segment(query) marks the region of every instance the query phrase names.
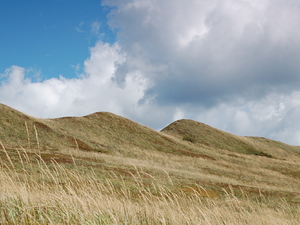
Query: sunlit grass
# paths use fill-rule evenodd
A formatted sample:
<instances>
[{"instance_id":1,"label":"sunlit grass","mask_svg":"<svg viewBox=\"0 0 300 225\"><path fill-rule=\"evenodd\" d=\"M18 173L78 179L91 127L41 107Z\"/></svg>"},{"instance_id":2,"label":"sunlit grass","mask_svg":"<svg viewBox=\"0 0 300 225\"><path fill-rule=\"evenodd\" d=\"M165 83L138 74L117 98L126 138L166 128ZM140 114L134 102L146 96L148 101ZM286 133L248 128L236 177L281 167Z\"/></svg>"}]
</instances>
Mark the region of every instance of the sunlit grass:
<instances>
[{"instance_id":1,"label":"sunlit grass","mask_svg":"<svg viewBox=\"0 0 300 225\"><path fill-rule=\"evenodd\" d=\"M221 131L195 121L185 120L178 121L159 132L153 130L129 120L110 113L97 113L83 117L51 119L40 119L27 116L15 110L0 104L0 224L217 224L299 224L300 186L300 148L263 138L247 137L238 136Z\"/></svg>"},{"instance_id":2,"label":"sunlit grass","mask_svg":"<svg viewBox=\"0 0 300 225\"><path fill-rule=\"evenodd\" d=\"M133 172L128 172L126 178L112 172L105 176L100 175L91 168L83 172L81 168L77 166L75 159L71 169L53 161L47 164L38 154L33 158L24 150L19 154L22 167L17 168L7 152L8 159L1 162L0 181L0 224L298 224L300 220L300 206L290 204L283 199L273 200L261 196L255 199L250 198L244 193L241 197L237 197L231 188L220 196L198 185L184 187L180 188L176 187L168 173L163 171L165 180L143 171L142 167L133 167Z\"/></svg>"}]
</instances>

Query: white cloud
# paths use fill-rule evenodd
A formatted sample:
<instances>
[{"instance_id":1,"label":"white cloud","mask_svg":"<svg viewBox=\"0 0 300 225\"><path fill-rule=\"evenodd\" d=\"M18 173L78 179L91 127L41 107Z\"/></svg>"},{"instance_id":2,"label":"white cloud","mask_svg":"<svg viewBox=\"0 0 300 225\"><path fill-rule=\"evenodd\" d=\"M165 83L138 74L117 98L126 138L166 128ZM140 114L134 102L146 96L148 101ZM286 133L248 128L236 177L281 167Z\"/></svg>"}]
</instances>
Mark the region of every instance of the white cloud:
<instances>
[{"instance_id":1,"label":"white cloud","mask_svg":"<svg viewBox=\"0 0 300 225\"><path fill-rule=\"evenodd\" d=\"M91 57L85 61L85 70L86 74L79 78L67 79L63 77L50 79L40 82L32 82L30 78L26 78L26 69L17 66L13 66L2 75L7 79L1 83L0 92L0 101L34 116L43 117L55 117L71 115L83 115L98 111L111 111L122 115L127 108L135 107L143 96L144 90L147 86L146 81L140 74L134 73L126 75L125 85L122 87L117 86L112 80L116 65L124 60L124 57L120 51L118 45L111 46L100 42L91 49Z\"/></svg>"},{"instance_id":2,"label":"white cloud","mask_svg":"<svg viewBox=\"0 0 300 225\"><path fill-rule=\"evenodd\" d=\"M104 4L116 7L110 17L110 26L120 30L118 34L120 45L126 53L129 60L123 62L118 68L116 72L117 81L121 82L129 71L140 70L152 85L147 90L145 96L151 98L159 106L172 109L174 118L179 118L179 112L186 116L200 120L239 134L273 137L293 143L300 143L288 129L294 130L291 126L285 127L291 120L288 114L298 108L299 104L292 104L299 90L300 80L300 69L298 61L300 57L300 32L297 28L300 24L300 3L295 1L271 0L254 1L216 0L209 1L201 0L189 1L175 0L171 2L166 0L150 0L146 1L136 0L121 1L117 0L104 1ZM285 100L278 103L278 98ZM293 136L286 135L287 132Z\"/></svg>"},{"instance_id":3,"label":"white cloud","mask_svg":"<svg viewBox=\"0 0 300 225\"><path fill-rule=\"evenodd\" d=\"M199 112L197 109L191 113L193 118L219 128L239 135L256 136L262 136L292 144L300 145L300 131L299 133L300 120L298 119L300 111L300 91L295 91L293 94L287 95L272 93L261 99L250 101L244 101L228 102L220 104L212 108L203 110Z\"/></svg>"},{"instance_id":4,"label":"white cloud","mask_svg":"<svg viewBox=\"0 0 300 225\"><path fill-rule=\"evenodd\" d=\"M236 1L232 0L214 1L189 1L189 5L183 0L169 1L164 0L160 1L151 0L147 1L116 1L112 0L105 3L117 7L111 17L111 26L120 28L119 37L121 47L128 53L128 57L141 59L148 65L161 66L164 70L154 74L146 74L147 78L158 84L153 86L154 92L167 101L177 98L176 91L180 86L184 89L193 88L194 90L181 97L183 101L188 101L194 97L190 95L206 95L208 91L215 88L214 93L219 92L218 96L242 92L253 92L253 86L257 87L255 93L260 94L266 88L272 87L279 88L282 83L299 84L299 69L295 59L300 56L300 32L297 28L300 20L299 4L291 1ZM143 65L135 65L131 62L127 62L121 67L128 70L137 69L144 70ZM122 77L126 74L123 70L117 75ZM176 87L173 89L165 88L171 84ZM207 98L209 102L217 99ZM261 85L263 81L267 85Z\"/></svg>"}]
</instances>

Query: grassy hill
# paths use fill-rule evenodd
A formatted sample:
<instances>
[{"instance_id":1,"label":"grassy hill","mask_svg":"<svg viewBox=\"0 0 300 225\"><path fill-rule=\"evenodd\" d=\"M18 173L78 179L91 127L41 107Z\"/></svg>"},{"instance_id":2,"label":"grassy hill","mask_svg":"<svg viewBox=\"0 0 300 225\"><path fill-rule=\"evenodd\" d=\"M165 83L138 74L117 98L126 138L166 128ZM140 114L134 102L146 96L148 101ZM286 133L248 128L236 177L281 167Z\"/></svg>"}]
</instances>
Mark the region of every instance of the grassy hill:
<instances>
[{"instance_id":1,"label":"grassy hill","mask_svg":"<svg viewBox=\"0 0 300 225\"><path fill-rule=\"evenodd\" d=\"M268 157L273 159L273 157L278 158L284 159L286 157L295 157L299 156L300 152L300 147L292 146L276 141L271 140L266 138L252 137L243 137L231 134L217 129L196 121L183 119L183 120L176 121L168 126L161 131L164 133L166 133L190 142L200 147L202 146L207 148L220 149L228 150L234 152Z\"/></svg>"},{"instance_id":2,"label":"grassy hill","mask_svg":"<svg viewBox=\"0 0 300 225\"><path fill-rule=\"evenodd\" d=\"M269 224L298 224L300 208L300 148L264 138L256 137L242 137L225 132L196 121L188 120L176 121L159 132L122 117L106 112L96 113L82 117L69 117L54 119L39 119L24 114L0 103L0 155L1 159L0 188L0 219L1 224L118 224L220 224L252 224L261 220ZM267 216L278 218L277 222L271 223ZM110 201L119 202L114 204Z\"/></svg>"}]
</instances>

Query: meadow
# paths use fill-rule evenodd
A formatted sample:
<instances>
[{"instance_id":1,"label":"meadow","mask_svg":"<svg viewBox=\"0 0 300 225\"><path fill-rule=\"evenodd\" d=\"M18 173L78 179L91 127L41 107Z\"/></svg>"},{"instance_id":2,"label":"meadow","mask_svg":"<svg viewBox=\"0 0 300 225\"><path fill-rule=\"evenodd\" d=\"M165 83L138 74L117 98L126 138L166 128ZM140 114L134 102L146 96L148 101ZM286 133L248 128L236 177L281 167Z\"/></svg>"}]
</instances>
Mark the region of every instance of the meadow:
<instances>
[{"instance_id":1,"label":"meadow","mask_svg":"<svg viewBox=\"0 0 300 225\"><path fill-rule=\"evenodd\" d=\"M0 224L217 224L300 224L300 152L298 147L259 137L240 137L208 126L195 121L183 120L171 124L161 131L155 131L119 116L108 113L98 113L78 118L40 119L30 117L0 104L1 109L0 128Z\"/></svg>"}]
</instances>

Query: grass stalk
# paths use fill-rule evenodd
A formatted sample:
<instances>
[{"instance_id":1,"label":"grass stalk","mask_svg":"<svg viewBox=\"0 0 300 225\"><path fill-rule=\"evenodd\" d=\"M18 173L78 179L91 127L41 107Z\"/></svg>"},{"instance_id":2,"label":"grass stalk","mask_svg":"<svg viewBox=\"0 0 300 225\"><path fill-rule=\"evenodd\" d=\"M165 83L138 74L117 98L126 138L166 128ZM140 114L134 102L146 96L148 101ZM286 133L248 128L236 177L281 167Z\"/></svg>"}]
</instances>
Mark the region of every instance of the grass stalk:
<instances>
[{"instance_id":1,"label":"grass stalk","mask_svg":"<svg viewBox=\"0 0 300 225\"><path fill-rule=\"evenodd\" d=\"M39 139L37 130L35 125L34 124L35 136L36 136L37 148L40 149Z\"/></svg>"},{"instance_id":2,"label":"grass stalk","mask_svg":"<svg viewBox=\"0 0 300 225\"><path fill-rule=\"evenodd\" d=\"M31 145L29 131L28 126L26 121L25 120L25 125L27 136L28 144L28 148L31 148Z\"/></svg>"},{"instance_id":3,"label":"grass stalk","mask_svg":"<svg viewBox=\"0 0 300 225\"><path fill-rule=\"evenodd\" d=\"M6 156L6 157L13 169L15 169L15 167L11 159L11 158L5 148L1 141L0 140L0 144Z\"/></svg>"}]
</instances>

